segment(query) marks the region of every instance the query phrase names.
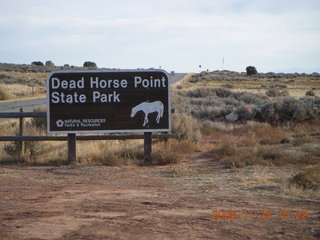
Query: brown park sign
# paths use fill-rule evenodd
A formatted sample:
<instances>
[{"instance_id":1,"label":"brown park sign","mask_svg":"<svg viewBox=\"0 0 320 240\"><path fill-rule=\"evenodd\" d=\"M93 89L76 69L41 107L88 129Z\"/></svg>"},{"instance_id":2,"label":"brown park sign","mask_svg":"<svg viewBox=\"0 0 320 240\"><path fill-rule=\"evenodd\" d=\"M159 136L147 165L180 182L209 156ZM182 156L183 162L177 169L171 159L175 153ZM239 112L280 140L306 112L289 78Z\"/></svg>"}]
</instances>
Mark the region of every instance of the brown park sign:
<instances>
[{"instance_id":1,"label":"brown park sign","mask_svg":"<svg viewBox=\"0 0 320 240\"><path fill-rule=\"evenodd\" d=\"M62 71L52 72L47 79L47 99L48 133L54 133L110 132L168 132L171 128L170 82L168 74L162 70L116 70L114 71Z\"/></svg>"}]
</instances>

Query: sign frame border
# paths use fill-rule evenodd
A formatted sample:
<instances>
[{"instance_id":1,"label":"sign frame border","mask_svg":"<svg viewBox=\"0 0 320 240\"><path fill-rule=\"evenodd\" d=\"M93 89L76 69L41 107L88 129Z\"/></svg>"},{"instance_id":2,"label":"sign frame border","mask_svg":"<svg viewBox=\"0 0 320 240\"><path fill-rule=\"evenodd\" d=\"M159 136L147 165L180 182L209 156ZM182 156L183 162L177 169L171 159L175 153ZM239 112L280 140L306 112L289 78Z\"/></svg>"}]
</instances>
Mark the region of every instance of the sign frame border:
<instances>
[{"instance_id":1,"label":"sign frame border","mask_svg":"<svg viewBox=\"0 0 320 240\"><path fill-rule=\"evenodd\" d=\"M165 70L161 69L120 69L116 70L112 69L98 69L96 70L70 70L52 71L48 76L46 80L46 94L47 116L47 133L49 134L72 133L70 134L87 133L135 133L156 132L171 132L172 128L172 120L171 115L172 111L171 104L171 79L169 74ZM55 131L50 130L50 100L49 81L53 74L60 73L117 73L138 72L136 73L143 72L154 72L156 71L161 72L165 74L168 80L168 113L169 129L141 129L119 130L121 129L115 130L85 130Z\"/></svg>"}]
</instances>

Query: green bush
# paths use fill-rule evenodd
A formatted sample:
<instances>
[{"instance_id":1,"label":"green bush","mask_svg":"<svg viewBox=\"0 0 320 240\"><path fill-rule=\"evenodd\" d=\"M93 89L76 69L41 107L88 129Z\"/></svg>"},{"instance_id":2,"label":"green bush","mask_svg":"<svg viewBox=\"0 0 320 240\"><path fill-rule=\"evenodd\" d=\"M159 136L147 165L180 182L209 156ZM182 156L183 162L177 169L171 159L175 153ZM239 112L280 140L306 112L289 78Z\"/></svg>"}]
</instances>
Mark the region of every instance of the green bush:
<instances>
[{"instance_id":1,"label":"green bush","mask_svg":"<svg viewBox=\"0 0 320 240\"><path fill-rule=\"evenodd\" d=\"M45 62L45 66L53 67L56 65L51 61L49 60Z\"/></svg>"},{"instance_id":2,"label":"green bush","mask_svg":"<svg viewBox=\"0 0 320 240\"><path fill-rule=\"evenodd\" d=\"M255 67L253 66L250 66L246 67L246 74L249 76L256 75L258 73Z\"/></svg>"},{"instance_id":3,"label":"green bush","mask_svg":"<svg viewBox=\"0 0 320 240\"><path fill-rule=\"evenodd\" d=\"M315 96L316 95L314 91L313 90L309 90L304 94L307 96Z\"/></svg>"},{"instance_id":4,"label":"green bush","mask_svg":"<svg viewBox=\"0 0 320 240\"><path fill-rule=\"evenodd\" d=\"M83 67L93 68L97 68L97 67L96 63L90 61L86 61L85 63L84 61Z\"/></svg>"},{"instance_id":5,"label":"green bush","mask_svg":"<svg viewBox=\"0 0 320 240\"><path fill-rule=\"evenodd\" d=\"M44 64L40 61L34 61L30 64L32 65L39 66L44 66Z\"/></svg>"}]
</instances>

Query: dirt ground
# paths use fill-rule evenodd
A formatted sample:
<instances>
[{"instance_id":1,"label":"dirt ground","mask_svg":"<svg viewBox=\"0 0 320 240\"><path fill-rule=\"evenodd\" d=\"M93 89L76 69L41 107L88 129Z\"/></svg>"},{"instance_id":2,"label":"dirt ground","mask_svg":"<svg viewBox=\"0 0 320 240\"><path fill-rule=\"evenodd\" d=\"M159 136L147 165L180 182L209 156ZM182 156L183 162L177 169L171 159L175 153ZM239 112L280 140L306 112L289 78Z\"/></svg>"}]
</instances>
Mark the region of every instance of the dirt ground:
<instances>
[{"instance_id":1,"label":"dirt ground","mask_svg":"<svg viewBox=\"0 0 320 240\"><path fill-rule=\"evenodd\" d=\"M50 166L1 166L0 171L0 239L34 239L190 239L320 239L320 201L284 197L277 186L254 181L242 183L243 178L250 177L250 168L240 171L224 168L219 164L209 159L202 158L199 153L190 157L187 163L174 166L114 167L83 165L73 165L56 167ZM277 176L291 170L287 168L267 168ZM227 215L218 214L222 209ZM231 216L228 220L225 216Z\"/></svg>"}]
</instances>

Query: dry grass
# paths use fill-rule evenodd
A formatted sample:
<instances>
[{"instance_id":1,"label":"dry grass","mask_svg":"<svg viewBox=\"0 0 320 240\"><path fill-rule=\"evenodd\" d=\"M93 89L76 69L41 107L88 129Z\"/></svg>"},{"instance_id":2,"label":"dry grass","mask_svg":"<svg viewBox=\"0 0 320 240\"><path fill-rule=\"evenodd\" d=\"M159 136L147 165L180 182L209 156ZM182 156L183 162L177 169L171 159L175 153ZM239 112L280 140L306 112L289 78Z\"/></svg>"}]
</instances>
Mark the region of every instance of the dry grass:
<instances>
[{"instance_id":1,"label":"dry grass","mask_svg":"<svg viewBox=\"0 0 320 240\"><path fill-rule=\"evenodd\" d=\"M91 164L101 164L111 166L139 165L144 161L143 144L143 140L138 140L114 141L98 141L78 142L77 145L78 152L77 156L80 163ZM63 144L59 143L39 141L25 141L24 163L29 164L52 164L59 165L67 163L67 154L66 143ZM160 142L153 144L152 164L161 165L179 163L185 157L183 155L199 150L199 146L189 140L183 140L179 141L175 139L171 139L166 142ZM20 142L16 142L6 143L2 144L0 161L4 163L16 162L18 158ZM25 135L34 136L46 135L43 119L30 119L26 124L26 128ZM16 135L17 131L17 126L16 122L6 122L2 124L1 135ZM38 109L38 111L44 111L44 109Z\"/></svg>"},{"instance_id":2,"label":"dry grass","mask_svg":"<svg viewBox=\"0 0 320 240\"><path fill-rule=\"evenodd\" d=\"M320 200L320 190L310 189L305 189L294 184L291 184L287 182L280 185L281 192L281 196L287 198L294 198L305 199L316 200Z\"/></svg>"},{"instance_id":3,"label":"dry grass","mask_svg":"<svg viewBox=\"0 0 320 240\"><path fill-rule=\"evenodd\" d=\"M12 96L10 89L6 86L2 85L0 85L0 101L3 100L8 100L12 98L13 98L13 94Z\"/></svg>"},{"instance_id":4,"label":"dry grass","mask_svg":"<svg viewBox=\"0 0 320 240\"><path fill-rule=\"evenodd\" d=\"M43 95L45 92L45 81L49 73L37 72L24 72L4 71L0 71L0 74L7 77L3 80L4 82L1 88L4 87L10 94L10 98L5 99L1 99L0 95L0 100L15 99L33 97ZM1 91L0 94L1 96Z\"/></svg>"},{"instance_id":5,"label":"dry grass","mask_svg":"<svg viewBox=\"0 0 320 240\"><path fill-rule=\"evenodd\" d=\"M236 168L240 168L253 165L274 166L299 165L301 166L312 165L320 163L320 157L315 153L309 153L299 149L289 146L286 148L279 146L259 146L261 147L245 148L233 148L232 152L221 154L221 148L216 149L218 150L213 150L213 153L219 152L221 157L217 159L222 160L222 163L229 167Z\"/></svg>"},{"instance_id":6,"label":"dry grass","mask_svg":"<svg viewBox=\"0 0 320 240\"><path fill-rule=\"evenodd\" d=\"M173 115L172 127L172 131L176 139L180 140L187 140L195 142L197 142L202 138L200 130L199 125L197 122L197 120L185 114L181 114L177 113Z\"/></svg>"},{"instance_id":7,"label":"dry grass","mask_svg":"<svg viewBox=\"0 0 320 240\"><path fill-rule=\"evenodd\" d=\"M167 176L173 177L174 178L179 177L183 177L190 176L196 173L196 168L192 166L188 165L190 164L185 163L181 162L183 163L176 164L171 166L169 170L167 172Z\"/></svg>"},{"instance_id":8,"label":"dry grass","mask_svg":"<svg viewBox=\"0 0 320 240\"><path fill-rule=\"evenodd\" d=\"M270 74L260 75L249 77L245 74L234 72L230 72L217 71L213 72L204 72L200 74L191 74L185 77L181 83L180 81L174 85L174 90L184 89L182 90L191 89L202 87L207 88L218 88L222 86L226 86L232 84L232 91L248 91L254 93L259 93L263 94L270 88L281 86L286 86L286 89L291 96L296 97L303 97L307 91L313 88L314 93L318 96L320 95L320 85L319 76L306 75L302 75L290 74L293 76L288 76L281 74Z\"/></svg>"},{"instance_id":9,"label":"dry grass","mask_svg":"<svg viewBox=\"0 0 320 240\"><path fill-rule=\"evenodd\" d=\"M166 142L162 142L154 145L152 155L152 163L158 165L176 164L182 162L183 159L186 154L189 154L199 150L199 147L193 142L185 140L181 141L178 141L174 139L171 139Z\"/></svg>"},{"instance_id":10,"label":"dry grass","mask_svg":"<svg viewBox=\"0 0 320 240\"><path fill-rule=\"evenodd\" d=\"M78 144L79 154L78 160L82 163L89 164L100 164L110 166L122 166L126 165L139 164L143 159L143 144L142 140L119 141L116 140L112 141L99 141L101 142L93 141Z\"/></svg>"},{"instance_id":11,"label":"dry grass","mask_svg":"<svg viewBox=\"0 0 320 240\"><path fill-rule=\"evenodd\" d=\"M242 187L261 186L261 185L266 186L272 186L277 184L276 181L277 177L275 173L275 169L271 167L261 166L255 166L253 167L249 167L238 169L236 169L234 174L236 179L237 179Z\"/></svg>"},{"instance_id":12,"label":"dry grass","mask_svg":"<svg viewBox=\"0 0 320 240\"><path fill-rule=\"evenodd\" d=\"M79 145L79 156L78 158L81 163L92 164L101 164L111 166L138 165L142 164L144 159L143 146L143 140L131 140L129 141L115 141L89 142ZM184 159L184 155L199 150L198 146L194 143L189 141L178 141L174 139L171 139L166 142L160 142L153 144L152 159L152 164L157 165L163 165L180 163Z\"/></svg>"},{"instance_id":13,"label":"dry grass","mask_svg":"<svg viewBox=\"0 0 320 240\"><path fill-rule=\"evenodd\" d=\"M296 173L299 168L296 166L277 167L273 166L245 166L247 167L234 169L233 176L234 182L237 182L237 186L243 189L249 189L252 191L258 191L260 190L263 195L267 190L271 195L279 196L285 198L320 200L320 189L314 189L316 188L309 189L295 183L292 183L292 179L297 175ZM312 167L309 169L313 169L316 167ZM317 178L318 176L312 176Z\"/></svg>"},{"instance_id":14,"label":"dry grass","mask_svg":"<svg viewBox=\"0 0 320 240\"><path fill-rule=\"evenodd\" d=\"M313 166L306 169L298 173L297 174L290 178L289 183L298 187L305 189L309 189L320 190L320 164Z\"/></svg>"},{"instance_id":15,"label":"dry grass","mask_svg":"<svg viewBox=\"0 0 320 240\"><path fill-rule=\"evenodd\" d=\"M294 139L292 143L294 147L295 146L301 146L307 143L311 143L315 141L314 140L311 136L307 135L308 136L304 136Z\"/></svg>"},{"instance_id":16,"label":"dry grass","mask_svg":"<svg viewBox=\"0 0 320 240\"><path fill-rule=\"evenodd\" d=\"M219 161L228 167L235 168L243 168L247 166L259 165L266 166L276 166L299 165L301 166L312 165L320 163L320 149L317 138L317 135L311 136L312 131L319 129L318 123L298 124L296 129L284 126L274 127L265 123L258 123L248 122L250 123L241 125L217 123L205 124L204 128L207 134L211 135L214 140L214 148L209 152L208 156ZM296 133L303 134L298 136ZM281 141L285 139L288 141Z\"/></svg>"}]
</instances>

